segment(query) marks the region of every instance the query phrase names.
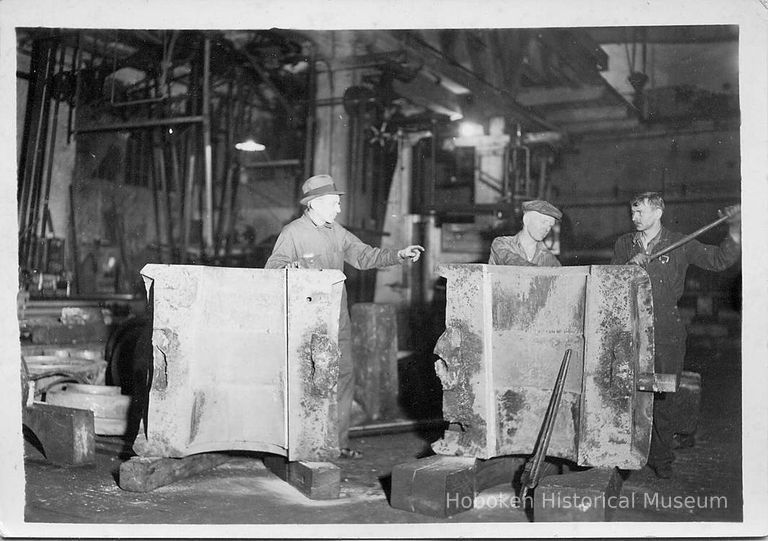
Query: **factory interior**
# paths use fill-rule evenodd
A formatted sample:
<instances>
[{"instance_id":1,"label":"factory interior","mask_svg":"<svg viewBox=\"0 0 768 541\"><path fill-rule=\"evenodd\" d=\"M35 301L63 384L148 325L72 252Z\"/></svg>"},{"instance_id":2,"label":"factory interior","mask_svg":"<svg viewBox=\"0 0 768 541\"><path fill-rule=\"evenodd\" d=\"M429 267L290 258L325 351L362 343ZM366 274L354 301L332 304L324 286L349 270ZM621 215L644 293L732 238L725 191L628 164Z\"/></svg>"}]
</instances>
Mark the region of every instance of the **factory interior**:
<instances>
[{"instance_id":1,"label":"factory interior","mask_svg":"<svg viewBox=\"0 0 768 541\"><path fill-rule=\"evenodd\" d=\"M653 373L653 348L641 334L631 340L626 448L605 459L618 444L592 423L588 341L598 334L585 312L610 320L590 303L602 302L591 287L612 268L635 281L609 287L638 297L627 304L642 318L652 282L640 265L612 265L617 238L634 230L629 203L638 192L660 192L664 198L663 227L719 247L730 233L727 223L709 227L726 208L742 204L744 173L743 35L738 24L460 28L314 29L233 25L232 29L96 27L89 23L78 27L15 26L16 193L18 258L17 322L21 358L20 423L23 526L58 536L100 525L104 536L137 528L132 535L228 536L239 527L256 536L279 536L278 527L304 527L287 533L307 537L430 535L516 536L507 523L633 523L633 535L648 535L658 523L736 527L745 521L745 481L742 368L742 259L717 272L692 265L682 272L684 292L677 305L685 330L685 359L675 399L674 474L664 477L647 464L653 391L663 388ZM302 216L305 179L329 174L341 196L337 222L367 245L393 252L410 245L424 247L417 260L363 271L346 262L341 275L332 270L264 269L285 226ZM543 242L563 267L552 269L487 265L493 239L521 232L529 203L544 200L562 212ZM357 457L338 456L335 371L338 360L339 313L351 314L351 347L354 369L349 446ZM519 358L529 351L560 351L550 372L518 395L538 400L530 409L480 395L497 373L526 374L544 370L539 358ZM536 321L535 345L490 348L502 319ZM579 343L568 377L556 380L564 333L556 326L578 308ZM527 504L520 494L535 471L534 493L611 498L616 505ZM488 446L441 455L451 430L462 438L487 422ZM445 376L447 355L469 363L467 350L482 350L484 384L467 363ZM500 287L550 288L542 301L533 289L505 302ZM492 324L495 328L470 348L467 328ZM516 453L494 453L491 437L520 446ZM565 302L578 276L589 299ZM454 418L474 399L471 421ZM311 374L293 366L311 356ZM528 341L531 332L517 332L510 340ZM464 494L453 508L448 491ZM214 443L195 444L203 432ZM450 376L469 383L449 386Z\"/></svg>"}]
</instances>

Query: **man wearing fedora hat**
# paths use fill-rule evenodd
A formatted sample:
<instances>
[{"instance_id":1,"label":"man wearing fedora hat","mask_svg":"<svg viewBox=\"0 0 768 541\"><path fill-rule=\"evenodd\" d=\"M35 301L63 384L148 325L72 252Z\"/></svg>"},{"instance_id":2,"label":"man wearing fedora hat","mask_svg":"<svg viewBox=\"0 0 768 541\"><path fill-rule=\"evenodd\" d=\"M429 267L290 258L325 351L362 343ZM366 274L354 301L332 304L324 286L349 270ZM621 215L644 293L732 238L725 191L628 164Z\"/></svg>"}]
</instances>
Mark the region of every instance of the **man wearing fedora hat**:
<instances>
[{"instance_id":1,"label":"man wearing fedora hat","mask_svg":"<svg viewBox=\"0 0 768 541\"><path fill-rule=\"evenodd\" d=\"M557 221L562 218L562 212L548 202L541 200L534 200L523 203L523 229L514 236L501 236L494 239L491 246L489 264L496 265L539 266L560 266L560 263L555 256L546 246L543 241Z\"/></svg>"},{"instance_id":2,"label":"man wearing fedora hat","mask_svg":"<svg viewBox=\"0 0 768 541\"><path fill-rule=\"evenodd\" d=\"M306 207L302 216L285 226L278 237L272 253L264 267L268 269L292 267L342 270L345 262L360 270L391 266L409 261L417 262L425 248L417 245L410 245L398 251L386 248L378 248L369 246L334 220L340 211L340 196L345 192L337 190L332 176L321 174L310 177L302 185L302 196L298 202ZM343 288L339 330L339 345L341 352L338 387L339 443L341 458L357 458L362 456L362 452L350 448L348 434L354 389L353 365L351 355L351 328L347 302L346 288Z\"/></svg>"}]
</instances>

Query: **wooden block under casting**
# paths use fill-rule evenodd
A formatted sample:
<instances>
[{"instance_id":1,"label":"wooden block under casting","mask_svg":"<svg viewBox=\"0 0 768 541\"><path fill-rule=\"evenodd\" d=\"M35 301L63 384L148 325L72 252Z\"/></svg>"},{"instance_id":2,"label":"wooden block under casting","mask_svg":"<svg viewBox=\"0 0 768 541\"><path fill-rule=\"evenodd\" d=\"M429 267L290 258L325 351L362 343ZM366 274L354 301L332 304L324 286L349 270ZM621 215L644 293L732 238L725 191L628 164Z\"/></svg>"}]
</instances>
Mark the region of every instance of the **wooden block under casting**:
<instances>
[{"instance_id":1,"label":"wooden block under casting","mask_svg":"<svg viewBox=\"0 0 768 541\"><path fill-rule=\"evenodd\" d=\"M42 403L34 403L30 406L24 407L22 419L23 424L34 433L42 446L44 454L47 460L57 465L82 465L94 463L95 459L94 417L92 411Z\"/></svg>"},{"instance_id":2,"label":"wooden block under casting","mask_svg":"<svg viewBox=\"0 0 768 541\"><path fill-rule=\"evenodd\" d=\"M124 490L135 492L148 492L157 488L195 475L214 468L231 459L229 455L218 453L203 453L182 458L134 457L120 465L118 485Z\"/></svg>"},{"instance_id":3,"label":"wooden block under casting","mask_svg":"<svg viewBox=\"0 0 768 541\"><path fill-rule=\"evenodd\" d=\"M425 458L395 466L392 472L391 496L390 505L395 508L432 516L447 517L473 508L476 489L475 482L475 458L435 455Z\"/></svg>"},{"instance_id":4,"label":"wooden block under casting","mask_svg":"<svg viewBox=\"0 0 768 541\"><path fill-rule=\"evenodd\" d=\"M339 498L341 470L334 464L325 462L289 461L281 456L271 455L264 457L264 463L273 473L299 490L309 498L319 500Z\"/></svg>"},{"instance_id":5,"label":"wooden block under casting","mask_svg":"<svg viewBox=\"0 0 768 541\"><path fill-rule=\"evenodd\" d=\"M577 521L600 522L609 521L615 509L622 507L623 501L620 496L622 481L617 468L593 468L588 470L546 477L540 481L533 494L534 511L533 516L535 522L570 522Z\"/></svg>"}]
</instances>

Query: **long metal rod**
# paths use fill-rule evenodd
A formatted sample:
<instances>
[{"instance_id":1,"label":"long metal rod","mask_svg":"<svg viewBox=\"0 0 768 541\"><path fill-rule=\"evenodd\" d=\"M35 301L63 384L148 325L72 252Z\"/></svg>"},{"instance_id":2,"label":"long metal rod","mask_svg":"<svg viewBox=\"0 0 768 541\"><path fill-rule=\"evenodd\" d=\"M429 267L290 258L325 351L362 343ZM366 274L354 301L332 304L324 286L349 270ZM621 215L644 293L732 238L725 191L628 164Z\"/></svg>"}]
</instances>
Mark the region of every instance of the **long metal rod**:
<instances>
[{"instance_id":1,"label":"long metal rod","mask_svg":"<svg viewBox=\"0 0 768 541\"><path fill-rule=\"evenodd\" d=\"M537 481L542 461L543 461L549 446L554 425L561 400L565 382L565 377L568 371L572 350L568 349L565 354L561 364L555 388L552 395L547 413L547 421L545 425L544 438L536 452L534 466L531 477Z\"/></svg>"},{"instance_id":2,"label":"long metal rod","mask_svg":"<svg viewBox=\"0 0 768 541\"><path fill-rule=\"evenodd\" d=\"M567 349L561 364L553 391L546 412L542 428L534 448L532 458L526 463L521 481L522 487L521 500L525 501L529 490L535 488L538 483L542 464L546 456L561 400L571 357L572 349Z\"/></svg>"},{"instance_id":3,"label":"long metal rod","mask_svg":"<svg viewBox=\"0 0 768 541\"><path fill-rule=\"evenodd\" d=\"M713 222L697 230L655 253L650 256L651 260L658 258L674 250L696 238L705 232L730 219L732 216L723 216Z\"/></svg>"}]
</instances>

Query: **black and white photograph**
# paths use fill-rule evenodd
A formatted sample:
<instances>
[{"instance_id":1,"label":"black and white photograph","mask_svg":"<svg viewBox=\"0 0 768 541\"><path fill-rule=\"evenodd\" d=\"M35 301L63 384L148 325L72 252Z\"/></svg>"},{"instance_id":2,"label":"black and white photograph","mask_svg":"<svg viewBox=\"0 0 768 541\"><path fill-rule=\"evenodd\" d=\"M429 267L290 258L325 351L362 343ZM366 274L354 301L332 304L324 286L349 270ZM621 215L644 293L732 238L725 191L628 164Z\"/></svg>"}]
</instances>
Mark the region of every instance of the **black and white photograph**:
<instances>
[{"instance_id":1,"label":"black and white photograph","mask_svg":"<svg viewBox=\"0 0 768 541\"><path fill-rule=\"evenodd\" d=\"M768 196L768 7L764 1L582 2L271 0L72 2L0 0L0 127L3 137L2 238L2 406L0 536L47 538L356 538L715 537L768 535L768 424L765 406Z\"/></svg>"}]
</instances>

